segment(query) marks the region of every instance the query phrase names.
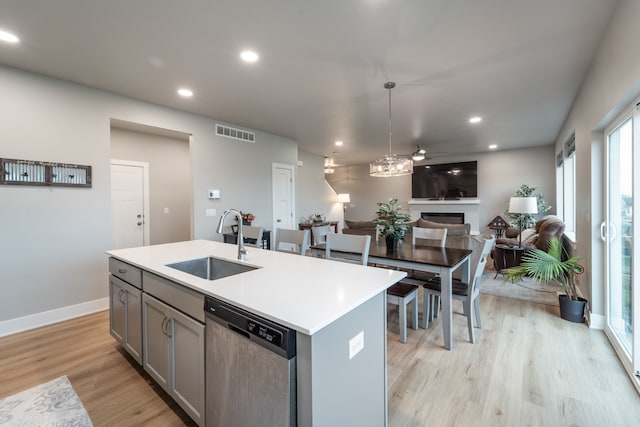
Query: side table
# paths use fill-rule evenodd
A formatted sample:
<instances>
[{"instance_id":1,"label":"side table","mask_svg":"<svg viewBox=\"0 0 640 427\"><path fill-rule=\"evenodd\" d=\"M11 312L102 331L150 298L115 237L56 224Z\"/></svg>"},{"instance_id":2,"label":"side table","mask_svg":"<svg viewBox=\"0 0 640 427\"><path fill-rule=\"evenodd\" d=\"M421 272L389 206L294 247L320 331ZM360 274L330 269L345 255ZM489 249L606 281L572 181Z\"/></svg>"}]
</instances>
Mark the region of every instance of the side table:
<instances>
[{"instance_id":1,"label":"side table","mask_svg":"<svg viewBox=\"0 0 640 427\"><path fill-rule=\"evenodd\" d=\"M494 278L497 278L498 274L503 274L503 270L520 265L522 256L526 249L525 247L512 246L501 244L496 244L493 254L494 264L496 270L496 274Z\"/></svg>"}]
</instances>

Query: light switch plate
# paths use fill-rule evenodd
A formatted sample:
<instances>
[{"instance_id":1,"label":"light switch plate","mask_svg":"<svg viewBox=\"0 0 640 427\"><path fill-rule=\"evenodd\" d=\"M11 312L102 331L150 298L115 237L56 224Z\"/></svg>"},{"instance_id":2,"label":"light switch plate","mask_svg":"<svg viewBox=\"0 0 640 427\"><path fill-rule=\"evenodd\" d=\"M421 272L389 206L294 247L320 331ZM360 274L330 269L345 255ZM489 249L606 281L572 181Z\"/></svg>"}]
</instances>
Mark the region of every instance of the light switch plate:
<instances>
[{"instance_id":1,"label":"light switch plate","mask_svg":"<svg viewBox=\"0 0 640 427\"><path fill-rule=\"evenodd\" d=\"M358 354L364 347L364 331L361 331L349 341L349 358L350 360Z\"/></svg>"},{"instance_id":2,"label":"light switch plate","mask_svg":"<svg viewBox=\"0 0 640 427\"><path fill-rule=\"evenodd\" d=\"M208 198L211 199L220 199L220 190L214 189L209 189L208 192Z\"/></svg>"}]
</instances>

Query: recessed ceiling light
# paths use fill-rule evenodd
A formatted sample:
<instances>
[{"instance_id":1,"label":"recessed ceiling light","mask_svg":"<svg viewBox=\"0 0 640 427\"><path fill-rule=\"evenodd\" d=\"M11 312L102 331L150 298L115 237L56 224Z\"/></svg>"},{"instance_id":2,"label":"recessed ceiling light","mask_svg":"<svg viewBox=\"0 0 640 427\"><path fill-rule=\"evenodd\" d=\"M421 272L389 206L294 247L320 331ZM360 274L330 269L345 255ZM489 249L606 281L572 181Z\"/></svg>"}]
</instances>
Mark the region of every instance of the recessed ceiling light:
<instances>
[{"instance_id":1,"label":"recessed ceiling light","mask_svg":"<svg viewBox=\"0 0 640 427\"><path fill-rule=\"evenodd\" d=\"M335 145L338 146L342 146L343 144L343 142L341 141L335 141Z\"/></svg>"},{"instance_id":2,"label":"recessed ceiling light","mask_svg":"<svg viewBox=\"0 0 640 427\"><path fill-rule=\"evenodd\" d=\"M20 41L18 37L11 33L4 31L0 30L0 40L10 43L17 43Z\"/></svg>"},{"instance_id":3,"label":"recessed ceiling light","mask_svg":"<svg viewBox=\"0 0 640 427\"><path fill-rule=\"evenodd\" d=\"M193 96L193 92L191 90L184 88L182 88L177 91L177 92L180 96L185 97L191 97Z\"/></svg>"},{"instance_id":4,"label":"recessed ceiling light","mask_svg":"<svg viewBox=\"0 0 640 427\"><path fill-rule=\"evenodd\" d=\"M497 149L498 145L497 147L497 144L490 144L488 148L492 150Z\"/></svg>"},{"instance_id":5,"label":"recessed ceiling light","mask_svg":"<svg viewBox=\"0 0 640 427\"><path fill-rule=\"evenodd\" d=\"M257 53L253 51L248 50L244 50L246 51L241 52L240 56L243 61L251 63L256 62L260 59Z\"/></svg>"},{"instance_id":6,"label":"recessed ceiling light","mask_svg":"<svg viewBox=\"0 0 640 427\"><path fill-rule=\"evenodd\" d=\"M482 118L478 116L474 116L469 119L469 123L476 124L476 123L480 123L482 120Z\"/></svg>"}]
</instances>

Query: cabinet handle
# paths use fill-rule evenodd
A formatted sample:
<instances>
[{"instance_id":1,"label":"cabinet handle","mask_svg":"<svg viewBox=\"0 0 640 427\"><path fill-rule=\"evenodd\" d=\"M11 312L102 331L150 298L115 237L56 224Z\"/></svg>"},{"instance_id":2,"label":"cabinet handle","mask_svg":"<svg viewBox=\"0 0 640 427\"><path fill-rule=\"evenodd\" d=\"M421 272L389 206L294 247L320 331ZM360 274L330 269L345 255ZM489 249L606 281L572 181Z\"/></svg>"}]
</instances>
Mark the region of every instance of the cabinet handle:
<instances>
[{"instance_id":1,"label":"cabinet handle","mask_svg":"<svg viewBox=\"0 0 640 427\"><path fill-rule=\"evenodd\" d=\"M119 301L123 304L125 304L125 299L124 301L123 294L127 291L124 289L120 289L120 291L118 293L118 297L117 297Z\"/></svg>"},{"instance_id":2,"label":"cabinet handle","mask_svg":"<svg viewBox=\"0 0 640 427\"><path fill-rule=\"evenodd\" d=\"M118 269L118 271L120 274L124 274L127 273L127 269Z\"/></svg>"},{"instance_id":3,"label":"cabinet handle","mask_svg":"<svg viewBox=\"0 0 640 427\"><path fill-rule=\"evenodd\" d=\"M166 328L167 332L166 331L166 336L170 338L172 337L173 321L173 319L171 318L167 318ZM171 328L170 330L169 325L171 322Z\"/></svg>"},{"instance_id":4,"label":"cabinet handle","mask_svg":"<svg viewBox=\"0 0 640 427\"><path fill-rule=\"evenodd\" d=\"M166 316L164 316L162 322L161 327L163 334L165 334L166 336L167 332L165 326L168 319Z\"/></svg>"}]
</instances>

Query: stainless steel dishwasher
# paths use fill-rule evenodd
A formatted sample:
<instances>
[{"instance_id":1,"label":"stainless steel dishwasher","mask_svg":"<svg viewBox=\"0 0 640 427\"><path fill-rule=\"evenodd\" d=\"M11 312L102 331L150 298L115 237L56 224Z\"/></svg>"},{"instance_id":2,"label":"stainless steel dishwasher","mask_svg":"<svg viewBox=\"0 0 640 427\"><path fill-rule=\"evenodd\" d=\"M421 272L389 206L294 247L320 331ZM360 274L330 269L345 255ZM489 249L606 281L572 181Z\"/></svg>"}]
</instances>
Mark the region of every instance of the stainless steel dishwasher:
<instances>
[{"instance_id":1,"label":"stainless steel dishwasher","mask_svg":"<svg viewBox=\"0 0 640 427\"><path fill-rule=\"evenodd\" d=\"M296 334L294 330L279 325L215 298L207 297L205 301L206 323L206 427L292 426L296 426Z\"/></svg>"}]
</instances>

